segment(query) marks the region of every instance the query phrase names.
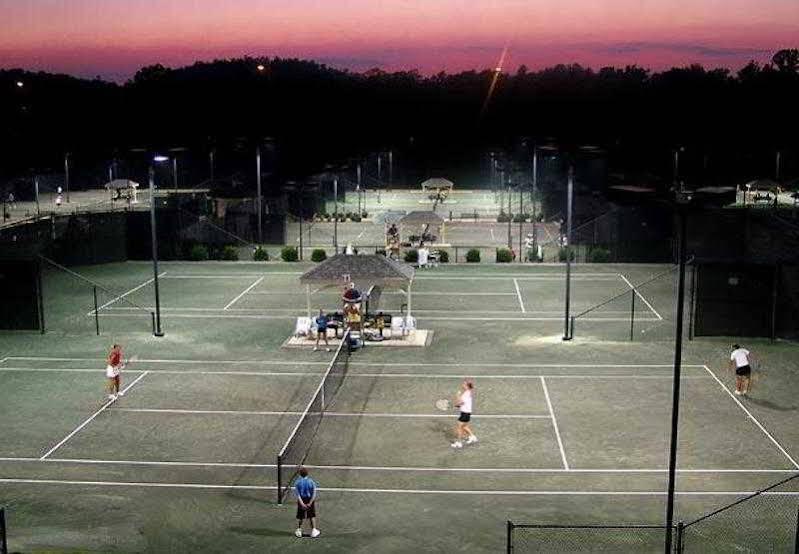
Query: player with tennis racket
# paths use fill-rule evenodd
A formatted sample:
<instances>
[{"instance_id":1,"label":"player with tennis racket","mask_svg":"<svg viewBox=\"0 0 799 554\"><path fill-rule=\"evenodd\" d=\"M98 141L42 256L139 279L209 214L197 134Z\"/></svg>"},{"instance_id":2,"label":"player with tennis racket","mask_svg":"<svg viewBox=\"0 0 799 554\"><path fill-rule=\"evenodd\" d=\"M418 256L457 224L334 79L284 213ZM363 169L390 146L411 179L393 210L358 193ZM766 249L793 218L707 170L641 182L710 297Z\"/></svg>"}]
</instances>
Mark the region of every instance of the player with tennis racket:
<instances>
[{"instance_id":1,"label":"player with tennis racket","mask_svg":"<svg viewBox=\"0 0 799 554\"><path fill-rule=\"evenodd\" d=\"M752 378L752 368L753 362L757 360L747 349L743 348L737 344L733 344L731 348L729 367L729 371L735 370L736 380L735 394L741 396L746 396L751 388Z\"/></svg>"},{"instance_id":2,"label":"player with tennis racket","mask_svg":"<svg viewBox=\"0 0 799 554\"><path fill-rule=\"evenodd\" d=\"M473 407L474 384L472 380L466 379L462 383L454 404L459 410L459 415L456 430L456 440L450 445L456 449L463 448L464 444L473 444L479 441L471 429L470 423ZM450 407L449 401L445 399L441 399L436 402L437 409L447 411Z\"/></svg>"},{"instance_id":3,"label":"player with tennis racket","mask_svg":"<svg viewBox=\"0 0 799 554\"><path fill-rule=\"evenodd\" d=\"M121 371L137 359L135 356L123 362L123 355L121 346L117 344L113 344L111 349L107 358L106 376L108 380L108 400L113 401L125 394L121 389Z\"/></svg>"}]
</instances>

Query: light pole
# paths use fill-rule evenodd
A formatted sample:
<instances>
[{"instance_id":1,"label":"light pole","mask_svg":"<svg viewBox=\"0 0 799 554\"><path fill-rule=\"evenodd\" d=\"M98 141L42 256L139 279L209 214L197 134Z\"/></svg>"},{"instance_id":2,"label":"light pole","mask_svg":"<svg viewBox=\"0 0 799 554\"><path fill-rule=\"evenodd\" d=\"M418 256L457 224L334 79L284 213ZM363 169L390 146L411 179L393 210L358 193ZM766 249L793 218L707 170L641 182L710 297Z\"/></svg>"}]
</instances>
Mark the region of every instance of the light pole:
<instances>
[{"instance_id":1,"label":"light pole","mask_svg":"<svg viewBox=\"0 0 799 554\"><path fill-rule=\"evenodd\" d=\"M508 212L507 216L508 220L507 235L508 250L512 249L512 214L511 216L512 208L512 192L510 180L510 176L509 174L507 186L508 204Z\"/></svg>"},{"instance_id":2,"label":"light pole","mask_svg":"<svg viewBox=\"0 0 799 554\"><path fill-rule=\"evenodd\" d=\"M40 208L39 185L39 181L38 176L34 176L35 201L36 203L37 216L41 216Z\"/></svg>"},{"instance_id":3,"label":"light pole","mask_svg":"<svg viewBox=\"0 0 799 554\"><path fill-rule=\"evenodd\" d=\"M262 194L261 181L262 177L261 166L261 149L260 144L256 146L256 175L257 195L256 202L258 238L259 244L263 244L262 223Z\"/></svg>"},{"instance_id":4,"label":"light pole","mask_svg":"<svg viewBox=\"0 0 799 554\"><path fill-rule=\"evenodd\" d=\"M393 185L393 152L394 151L390 150L388 151L389 169L388 185L390 189Z\"/></svg>"},{"instance_id":5,"label":"light pole","mask_svg":"<svg viewBox=\"0 0 799 554\"><path fill-rule=\"evenodd\" d=\"M151 225L151 236L153 267L153 278L155 298L155 327L153 333L155 337L162 337L164 334L161 328L160 305L159 283L158 278L159 274L158 265L158 249L156 225L155 176L155 164L157 164L170 161L168 157L157 155L153 157L149 170L150 213Z\"/></svg>"},{"instance_id":6,"label":"light pole","mask_svg":"<svg viewBox=\"0 0 799 554\"><path fill-rule=\"evenodd\" d=\"M299 190L298 189L299 212L299 258L301 262L303 259L303 219L304 215L303 210L304 205L303 190L303 185L302 181L298 184Z\"/></svg>"},{"instance_id":7,"label":"light pole","mask_svg":"<svg viewBox=\"0 0 799 554\"><path fill-rule=\"evenodd\" d=\"M779 184L780 175L781 163L781 153L779 150L776 152L775 169L775 181Z\"/></svg>"},{"instance_id":8,"label":"light pole","mask_svg":"<svg viewBox=\"0 0 799 554\"><path fill-rule=\"evenodd\" d=\"M333 180L334 200L334 242L335 254L339 254L338 239L338 179L335 175Z\"/></svg>"},{"instance_id":9,"label":"light pole","mask_svg":"<svg viewBox=\"0 0 799 554\"><path fill-rule=\"evenodd\" d=\"M566 259L566 275L564 332L563 340L566 341L573 339L570 332L570 297L571 275L571 260L572 228L573 187L573 178L574 170L570 163L568 171L567 196L567 225L565 251Z\"/></svg>"},{"instance_id":10,"label":"light pole","mask_svg":"<svg viewBox=\"0 0 799 554\"><path fill-rule=\"evenodd\" d=\"M210 181L213 182L215 177L215 149L211 148L209 152L209 161L210 177Z\"/></svg>"},{"instance_id":11,"label":"light pole","mask_svg":"<svg viewBox=\"0 0 799 554\"><path fill-rule=\"evenodd\" d=\"M361 216L362 214L361 193L362 194L361 188L362 180L361 165L358 161L356 168L357 181L358 211L358 215Z\"/></svg>"},{"instance_id":12,"label":"light pole","mask_svg":"<svg viewBox=\"0 0 799 554\"><path fill-rule=\"evenodd\" d=\"M64 158L65 180L65 184L66 202L69 203L70 201L70 176L69 153L65 153Z\"/></svg>"},{"instance_id":13,"label":"light pole","mask_svg":"<svg viewBox=\"0 0 799 554\"><path fill-rule=\"evenodd\" d=\"M533 174L531 198L532 204L533 242L533 246L537 255L537 199L536 201L537 193L537 176L538 154L537 145L533 145Z\"/></svg>"},{"instance_id":14,"label":"light pole","mask_svg":"<svg viewBox=\"0 0 799 554\"><path fill-rule=\"evenodd\" d=\"M687 254L687 225L686 208L692 197L688 194L677 192L677 207L680 231L679 254L679 267L675 346L673 380L671 431L669 454L668 483L666 515L666 531L664 553L670 554L672 546L672 530L674 518L674 503L676 476L676 462L678 437L681 371L684 308L685 298L685 274Z\"/></svg>"},{"instance_id":15,"label":"light pole","mask_svg":"<svg viewBox=\"0 0 799 554\"><path fill-rule=\"evenodd\" d=\"M679 147L674 150L674 166L673 170L674 174L674 182L675 188L679 183L679 161L680 153L685 151L685 147Z\"/></svg>"}]
</instances>

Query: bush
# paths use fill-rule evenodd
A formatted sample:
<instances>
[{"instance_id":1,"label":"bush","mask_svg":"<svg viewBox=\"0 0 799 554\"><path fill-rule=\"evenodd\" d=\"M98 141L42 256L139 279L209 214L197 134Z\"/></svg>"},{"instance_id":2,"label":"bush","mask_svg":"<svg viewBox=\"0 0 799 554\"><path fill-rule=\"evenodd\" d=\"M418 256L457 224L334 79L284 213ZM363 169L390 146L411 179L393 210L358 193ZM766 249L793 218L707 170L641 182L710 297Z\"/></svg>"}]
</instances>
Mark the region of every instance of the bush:
<instances>
[{"instance_id":1,"label":"bush","mask_svg":"<svg viewBox=\"0 0 799 554\"><path fill-rule=\"evenodd\" d=\"M259 246L253 251L253 261L269 261L269 254L263 247Z\"/></svg>"},{"instance_id":2,"label":"bush","mask_svg":"<svg viewBox=\"0 0 799 554\"><path fill-rule=\"evenodd\" d=\"M191 247L188 256L189 260L194 261L204 261L209 259L209 255L208 248L204 245L200 244L196 244Z\"/></svg>"},{"instance_id":3,"label":"bush","mask_svg":"<svg viewBox=\"0 0 799 554\"><path fill-rule=\"evenodd\" d=\"M588 257L589 262L594 263L609 263L611 260L611 253L608 249L597 247L590 250Z\"/></svg>"},{"instance_id":4,"label":"bush","mask_svg":"<svg viewBox=\"0 0 799 554\"><path fill-rule=\"evenodd\" d=\"M500 223L506 223L510 220L511 216L503 211L500 211L499 215L497 217L497 222Z\"/></svg>"},{"instance_id":5,"label":"bush","mask_svg":"<svg viewBox=\"0 0 799 554\"><path fill-rule=\"evenodd\" d=\"M294 262L298 261L298 252L296 247L290 246L284 246L281 251L281 259L286 262Z\"/></svg>"},{"instance_id":6,"label":"bush","mask_svg":"<svg viewBox=\"0 0 799 554\"><path fill-rule=\"evenodd\" d=\"M506 248L498 248L496 251L496 263L508 263L512 262L513 258L512 254L510 250Z\"/></svg>"},{"instance_id":7,"label":"bush","mask_svg":"<svg viewBox=\"0 0 799 554\"><path fill-rule=\"evenodd\" d=\"M361 215L362 218L364 219L368 218L368 213L367 211L363 211Z\"/></svg>"},{"instance_id":8,"label":"bush","mask_svg":"<svg viewBox=\"0 0 799 554\"><path fill-rule=\"evenodd\" d=\"M558 254L558 258L560 262L566 262L567 260L567 248L562 246L559 250ZM570 252L570 261L574 262L575 258L575 251L572 249Z\"/></svg>"},{"instance_id":9,"label":"bush","mask_svg":"<svg viewBox=\"0 0 799 554\"><path fill-rule=\"evenodd\" d=\"M480 251L477 249L471 249L467 252L466 257L466 261L469 263L479 263L480 261Z\"/></svg>"},{"instance_id":10,"label":"bush","mask_svg":"<svg viewBox=\"0 0 799 554\"><path fill-rule=\"evenodd\" d=\"M321 262L327 260L327 255L325 249L315 249L312 251L311 260L314 262Z\"/></svg>"},{"instance_id":11,"label":"bush","mask_svg":"<svg viewBox=\"0 0 799 554\"><path fill-rule=\"evenodd\" d=\"M443 250L439 252L439 259L440 263L448 263L449 261L449 256L447 251Z\"/></svg>"},{"instance_id":12,"label":"bush","mask_svg":"<svg viewBox=\"0 0 799 554\"><path fill-rule=\"evenodd\" d=\"M225 261L239 261L239 255L238 250L234 247L229 245L224 247L221 253L221 259Z\"/></svg>"},{"instance_id":13,"label":"bush","mask_svg":"<svg viewBox=\"0 0 799 554\"><path fill-rule=\"evenodd\" d=\"M409 250L405 252L404 257L404 261L407 263L412 263L410 264L417 263L418 261L418 250L414 249L413 250Z\"/></svg>"},{"instance_id":14,"label":"bush","mask_svg":"<svg viewBox=\"0 0 799 554\"><path fill-rule=\"evenodd\" d=\"M526 222L529 216L526 214L517 214L513 216L513 222L516 223L521 223Z\"/></svg>"},{"instance_id":15,"label":"bush","mask_svg":"<svg viewBox=\"0 0 799 554\"><path fill-rule=\"evenodd\" d=\"M350 219L351 219L352 222L361 222L361 215L360 217L357 213L353 213Z\"/></svg>"}]
</instances>

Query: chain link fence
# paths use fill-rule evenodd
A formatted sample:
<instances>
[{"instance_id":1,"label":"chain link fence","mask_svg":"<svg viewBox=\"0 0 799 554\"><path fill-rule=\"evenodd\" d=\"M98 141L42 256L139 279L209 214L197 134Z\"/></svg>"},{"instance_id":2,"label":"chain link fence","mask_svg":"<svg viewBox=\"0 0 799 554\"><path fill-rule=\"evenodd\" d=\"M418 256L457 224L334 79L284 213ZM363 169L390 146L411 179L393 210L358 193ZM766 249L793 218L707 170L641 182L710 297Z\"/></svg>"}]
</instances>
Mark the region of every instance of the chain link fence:
<instances>
[{"instance_id":1,"label":"chain link fence","mask_svg":"<svg viewBox=\"0 0 799 554\"><path fill-rule=\"evenodd\" d=\"M657 553L662 554L664 546L666 527L661 525L546 525L518 524L508 521L507 526L506 553L511 554L542 553L547 552L570 553Z\"/></svg>"}]
</instances>

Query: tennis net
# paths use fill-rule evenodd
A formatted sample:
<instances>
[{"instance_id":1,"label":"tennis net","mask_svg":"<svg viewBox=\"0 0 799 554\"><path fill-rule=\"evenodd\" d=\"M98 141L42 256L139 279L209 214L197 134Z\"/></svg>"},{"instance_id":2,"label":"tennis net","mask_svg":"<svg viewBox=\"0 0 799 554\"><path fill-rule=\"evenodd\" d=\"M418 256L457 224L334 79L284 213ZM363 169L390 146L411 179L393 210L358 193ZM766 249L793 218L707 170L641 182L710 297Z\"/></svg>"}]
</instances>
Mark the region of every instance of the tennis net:
<instances>
[{"instance_id":1,"label":"tennis net","mask_svg":"<svg viewBox=\"0 0 799 554\"><path fill-rule=\"evenodd\" d=\"M295 427L277 456L277 486L278 504L282 503L310 449L326 409L333 400L347 373L350 355L350 330L346 331L340 344L320 383Z\"/></svg>"}]
</instances>

